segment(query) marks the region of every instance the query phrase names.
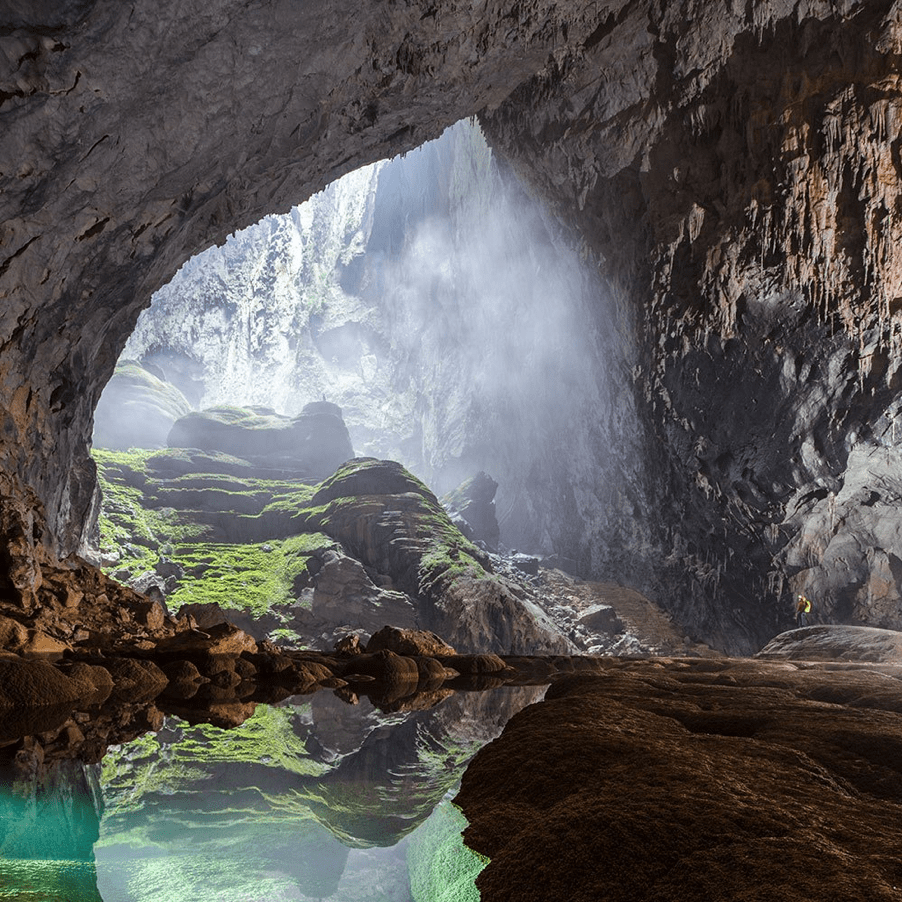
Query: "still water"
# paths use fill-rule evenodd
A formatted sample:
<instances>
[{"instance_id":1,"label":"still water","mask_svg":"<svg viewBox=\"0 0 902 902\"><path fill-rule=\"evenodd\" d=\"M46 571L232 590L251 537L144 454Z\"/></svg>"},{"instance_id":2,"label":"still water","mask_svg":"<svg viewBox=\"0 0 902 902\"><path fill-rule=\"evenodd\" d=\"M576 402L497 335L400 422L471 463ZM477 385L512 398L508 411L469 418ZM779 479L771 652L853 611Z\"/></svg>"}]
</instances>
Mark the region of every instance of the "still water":
<instances>
[{"instance_id":1,"label":"still water","mask_svg":"<svg viewBox=\"0 0 902 902\"><path fill-rule=\"evenodd\" d=\"M453 694L428 710L383 714L365 698L350 706L328 691L292 698L277 706L261 706L240 726L227 730L168 717L162 729L110 750L99 765L64 761L38 777L5 772L0 790L0 899L21 902L177 902L224 900L231 902L357 902L463 902L480 898L473 881L485 863L462 844L463 815L449 802L468 761L520 709L540 697L545 687L508 688Z\"/></svg>"}]
</instances>

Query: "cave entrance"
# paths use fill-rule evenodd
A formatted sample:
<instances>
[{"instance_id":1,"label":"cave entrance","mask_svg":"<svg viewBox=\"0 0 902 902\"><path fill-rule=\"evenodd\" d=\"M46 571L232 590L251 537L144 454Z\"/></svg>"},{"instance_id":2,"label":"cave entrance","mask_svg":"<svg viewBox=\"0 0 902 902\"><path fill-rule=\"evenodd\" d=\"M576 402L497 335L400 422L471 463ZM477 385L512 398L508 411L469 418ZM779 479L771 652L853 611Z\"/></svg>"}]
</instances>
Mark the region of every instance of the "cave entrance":
<instances>
[{"instance_id":1,"label":"cave entrance","mask_svg":"<svg viewBox=\"0 0 902 902\"><path fill-rule=\"evenodd\" d=\"M189 410L251 407L258 416L296 417L310 405L333 404L340 408L355 455L400 461L441 495L481 471L499 482L496 507L504 545L546 555L580 556L564 547L605 500L605 463L618 439L611 435L611 349L622 341L593 269L584 264L568 235L490 150L475 120L463 120L414 152L352 172L285 215L271 216L190 260L144 311L96 411L94 448L164 447L174 422Z\"/></svg>"}]
</instances>

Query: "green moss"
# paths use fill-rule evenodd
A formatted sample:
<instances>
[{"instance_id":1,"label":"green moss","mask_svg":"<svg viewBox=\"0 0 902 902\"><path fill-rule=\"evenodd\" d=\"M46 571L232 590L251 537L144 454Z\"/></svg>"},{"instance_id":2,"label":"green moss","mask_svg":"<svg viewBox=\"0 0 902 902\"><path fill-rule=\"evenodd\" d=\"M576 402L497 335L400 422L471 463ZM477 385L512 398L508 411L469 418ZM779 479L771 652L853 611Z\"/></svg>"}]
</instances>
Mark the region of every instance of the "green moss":
<instances>
[{"instance_id":1,"label":"green moss","mask_svg":"<svg viewBox=\"0 0 902 902\"><path fill-rule=\"evenodd\" d=\"M462 833L468 824L461 811L449 801L444 800L412 838L407 858L411 892L414 902L478 902L480 894L474 880L488 863L488 859L464 846Z\"/></svg>"},{"instance_id":2,"label":"green moss","mask_svg":"<svg viewBox=\"0 0 902 902\"><path fill-rule=\"evenodd\" d=\"M257 544L184 543L174 547L171 558L183 567L187 577L167 601L174 609L183 604L218 602L222 608L246 610L257 616L265 614L275 606L294 603L296 598L294 587L308 568L309 561L313 554L324 549L336 547L336 543L323 533L297 535L286 540Z\"/></svg>"},{"instance_id":3,"label":"green moss","mask_svg":"<svg viewBox=\"0 0 902 902\"><path fill-rule=\"evenodd\" d=\"M107 817L142 808L148 794L200 794L216 790L216 777L229 765L252 765L305 777L320 775L329 768L309 758L304 742L296 733L294 727L305 706L273 707L259 704L252 716L239 726L226 730L206 724L191 726L174 718L168 719L165 732L144 735L124 746L111 748L102 763L101 780ZM289 804L294 794L282 803Z\"/></svg>"}]
</instances>

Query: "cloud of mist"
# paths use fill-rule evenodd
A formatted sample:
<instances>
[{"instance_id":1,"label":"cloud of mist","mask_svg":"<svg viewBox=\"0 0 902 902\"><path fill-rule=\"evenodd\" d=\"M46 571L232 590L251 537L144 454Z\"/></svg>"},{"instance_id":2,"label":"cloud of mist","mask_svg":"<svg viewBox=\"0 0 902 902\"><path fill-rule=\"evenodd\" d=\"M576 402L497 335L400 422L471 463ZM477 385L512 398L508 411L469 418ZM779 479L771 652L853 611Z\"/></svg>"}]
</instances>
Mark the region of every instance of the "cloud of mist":
<instances>
[{"instance_id":1,"label":"cloud of mist","mask_svg":"<svg viewBox=\"0 0 902 902\"><path fill-rule=\"evenodd\" d=\"M402 157L350 174L285 216L272 216L190 261L145 312L123 355L159 367L161 375L184 389L194 407L256 404L294 415L306 402L324 397L342 406L357 452L400 459L441 493L483 469L501 483L497 500L502 536L526 549L549 552L562 545L602 545L623 502L624 466L636 433L628 383L629 327L618 318L595 268L582 261L570 237L494 158L475 123L462 121L440 138Z\"/></svg>"}]
</instances>

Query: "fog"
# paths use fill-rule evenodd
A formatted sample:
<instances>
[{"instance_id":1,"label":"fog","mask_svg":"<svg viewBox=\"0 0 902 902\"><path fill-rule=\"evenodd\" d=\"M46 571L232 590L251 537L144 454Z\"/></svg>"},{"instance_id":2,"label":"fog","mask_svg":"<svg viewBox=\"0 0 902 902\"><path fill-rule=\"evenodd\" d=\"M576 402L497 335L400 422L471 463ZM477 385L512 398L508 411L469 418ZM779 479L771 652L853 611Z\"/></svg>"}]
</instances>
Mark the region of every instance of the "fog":
<instances>
[{"instance_id":1,"label":"fog","mask_svg":"<svg viewBox=\"0 0 902 902\"><path fill-rule=\"evenodd\" d=\"M627 370L631 359L630 324L619 318L595 266L581 259L578 245L491 154L476 124L462 121L438 139L402 157L351 174L283 217L272 217L191 261L145 311L123 357L153 364L157 373L183 389L193 407L257 404L294 416L307 402L324 398L342 406L356 453L401 460L440 494L482 469L500 482L497 500L503 540L544 554L559 550L572 530L584 545L622 503L623 463L635 436Z\"/></svg>"}]
</instances>

